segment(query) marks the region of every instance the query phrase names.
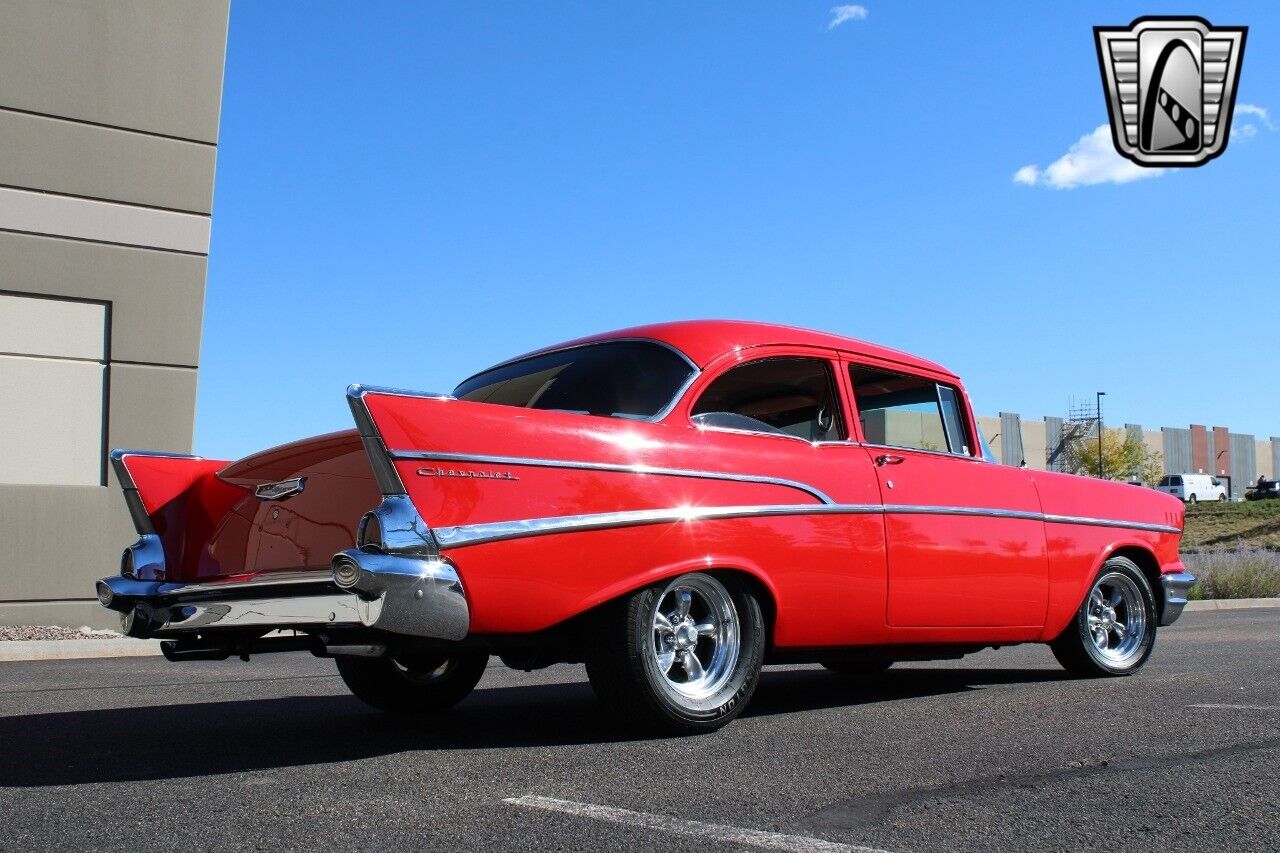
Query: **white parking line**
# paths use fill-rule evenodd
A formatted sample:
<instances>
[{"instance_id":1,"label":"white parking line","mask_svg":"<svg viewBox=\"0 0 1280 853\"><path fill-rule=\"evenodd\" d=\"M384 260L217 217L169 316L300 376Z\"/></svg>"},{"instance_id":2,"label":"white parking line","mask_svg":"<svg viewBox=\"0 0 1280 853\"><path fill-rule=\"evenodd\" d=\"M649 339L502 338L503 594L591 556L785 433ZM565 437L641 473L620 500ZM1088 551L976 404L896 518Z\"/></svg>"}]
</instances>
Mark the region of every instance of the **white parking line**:
<instances>
[{"instance_id":1,"label":"white parking line","mask_svg":"<svg viewBox=\"0 0 1280 853\"><path fill-rule=\"evenodd\" d=\"M1191 708L1206 709L1241 710L1268 711L1280 711L1280 705L1264 705L1230 704L1206 703L1204 704L1194 704L1186 706Z\"/></svg>"},{"instance_id":2,"label":"white parking line","mask_svg":"<svg viewBox=\"0 0 1280 853\"><path fill-rule=\"evenodd\" d=\"M533 795L503 799L506 804L566 814L662 832L685 837L706 839L773 850L792 851L796 853L887 853L874 848L839 843L811 837L769 832L683 819L662 815Z\"/></svg>"}]
</instances>

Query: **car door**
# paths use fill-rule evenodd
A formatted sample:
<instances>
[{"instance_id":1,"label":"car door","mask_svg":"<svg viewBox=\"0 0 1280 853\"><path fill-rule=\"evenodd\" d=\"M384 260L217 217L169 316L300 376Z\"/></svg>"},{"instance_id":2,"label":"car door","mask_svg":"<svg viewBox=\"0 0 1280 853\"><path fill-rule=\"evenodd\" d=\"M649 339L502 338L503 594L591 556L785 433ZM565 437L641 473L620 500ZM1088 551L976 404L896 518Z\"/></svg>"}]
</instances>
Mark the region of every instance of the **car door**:
<instances>
[{"instance_id":1,"label":"car door","mask_svg":"<svg viewBox=\"0 0 1280 853\"><path fill-rule=\"evenodd\" d=\"M923 375L850 360L846 368L857 413L858 431L875 464L884 504L888 571L887 620L891 627L1041 628L1047 607L1048 575L1045 526L1034 484L1026 470L982 460L964 393L944 377Z\"/></svg>"},{"instance_id":2,"label":"car door","mask_svg":"<svg viewBox=\"0 0 1280 853\"><path fill-rule=\"evenodd\" d=\"M850 416L836 352L795 347L762 347L707 367L703 382L693 387L687 417L702 451L698 467L751 472L805 484L808 493L774 488L774 505L759 508L780 514L738 524L741 536L732 546L768 570L778 601L776 641L784 645L824 646L883 640L886 585L884 538L877 478L866 449L850 438Z\"/></svg>"}]
</instances>

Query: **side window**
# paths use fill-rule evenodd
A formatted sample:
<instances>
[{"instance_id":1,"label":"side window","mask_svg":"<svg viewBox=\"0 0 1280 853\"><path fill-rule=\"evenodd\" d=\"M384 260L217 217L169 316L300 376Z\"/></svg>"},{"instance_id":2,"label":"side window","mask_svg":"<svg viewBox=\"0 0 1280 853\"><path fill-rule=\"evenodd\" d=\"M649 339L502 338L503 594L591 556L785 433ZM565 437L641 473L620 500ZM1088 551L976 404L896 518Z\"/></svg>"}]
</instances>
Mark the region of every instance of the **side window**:
<instances>
[{"instance_id":1,"label":"side window","mask_svg":"<svg viewBox=\"0 0 1280 853\"><path fill-rule=\"evenodd\" d=\"M810 441L840 440L844 437L831 368L827 361L814 358L778 357L769 358L738 365L713 381L705 390L693 408L691 418L694 424L703 427L788 435Z\"/></svg>"},{"instance_id":2,"label":"side window","mask_svg":"<svg viewBox=\"0 0 1280 853\"><path fill-rule=\"evenodd\" d=\"M924 378L890 372L859 365L851 365L850 372L859 418L866 441L871 444L967 455L971 454L959 393L955 389Z\"/></svg>"}]
</instances>

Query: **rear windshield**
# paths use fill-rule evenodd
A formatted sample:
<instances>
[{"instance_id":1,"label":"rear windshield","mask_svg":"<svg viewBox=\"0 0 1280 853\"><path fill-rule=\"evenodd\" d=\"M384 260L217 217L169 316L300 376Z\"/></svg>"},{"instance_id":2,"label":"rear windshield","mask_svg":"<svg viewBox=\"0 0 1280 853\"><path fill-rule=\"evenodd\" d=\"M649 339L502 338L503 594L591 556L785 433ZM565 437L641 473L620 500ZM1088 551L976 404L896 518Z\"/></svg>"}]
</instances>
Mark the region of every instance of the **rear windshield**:
<instances>
[{"instance_id":1,"label":"rear windshield","mask_svg":"<svg viewBox=\"0 0 1280 853\"><path fill-rule=\"evenodd\" d=\"M617 341L588 345L535 356L483 372L466 380L455 389L454 396L463 400L595 415L639 419L650 418L664 411L694 372L694 366L681 355L663 345L646 341Z\"/></svg>"}]
</instances>

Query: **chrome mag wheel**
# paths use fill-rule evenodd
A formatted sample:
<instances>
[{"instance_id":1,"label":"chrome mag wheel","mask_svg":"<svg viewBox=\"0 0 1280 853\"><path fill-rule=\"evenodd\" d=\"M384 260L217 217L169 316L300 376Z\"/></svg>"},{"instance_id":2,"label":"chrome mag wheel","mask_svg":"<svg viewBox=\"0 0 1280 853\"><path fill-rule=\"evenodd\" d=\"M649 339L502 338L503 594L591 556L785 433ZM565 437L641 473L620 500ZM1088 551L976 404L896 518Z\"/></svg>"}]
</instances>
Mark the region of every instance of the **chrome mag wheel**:
<instances>
[{"instance_id":1,"label":"chrome mag wheel","mask_svg":"<svg viewBox=\"0 0 1280 853\"><path fill-rule=\"evenodd\" d=\"M1087 602L1087 628L1097 656L1111 666L1122 667L1143 653L1148 629L1146 607L1142 593L1132 578L1120 572L1110 572L1099 578L1091 590Z\"/></svg>"},{"instance_id":2,"label":"chrome mag wheel","mask_svg":"<svg viewBox=\"0 0 1280 853\"><path fill-rule=\"evenodd\" d=\"M693 702L703 702L718 693L734 674L740 654L741 636L738 613L729 591L712 576L690 575L673 581L657 597L651 614L652 632L650 650L652 660L670 690Z\"/></svg>"}]
</instances>

